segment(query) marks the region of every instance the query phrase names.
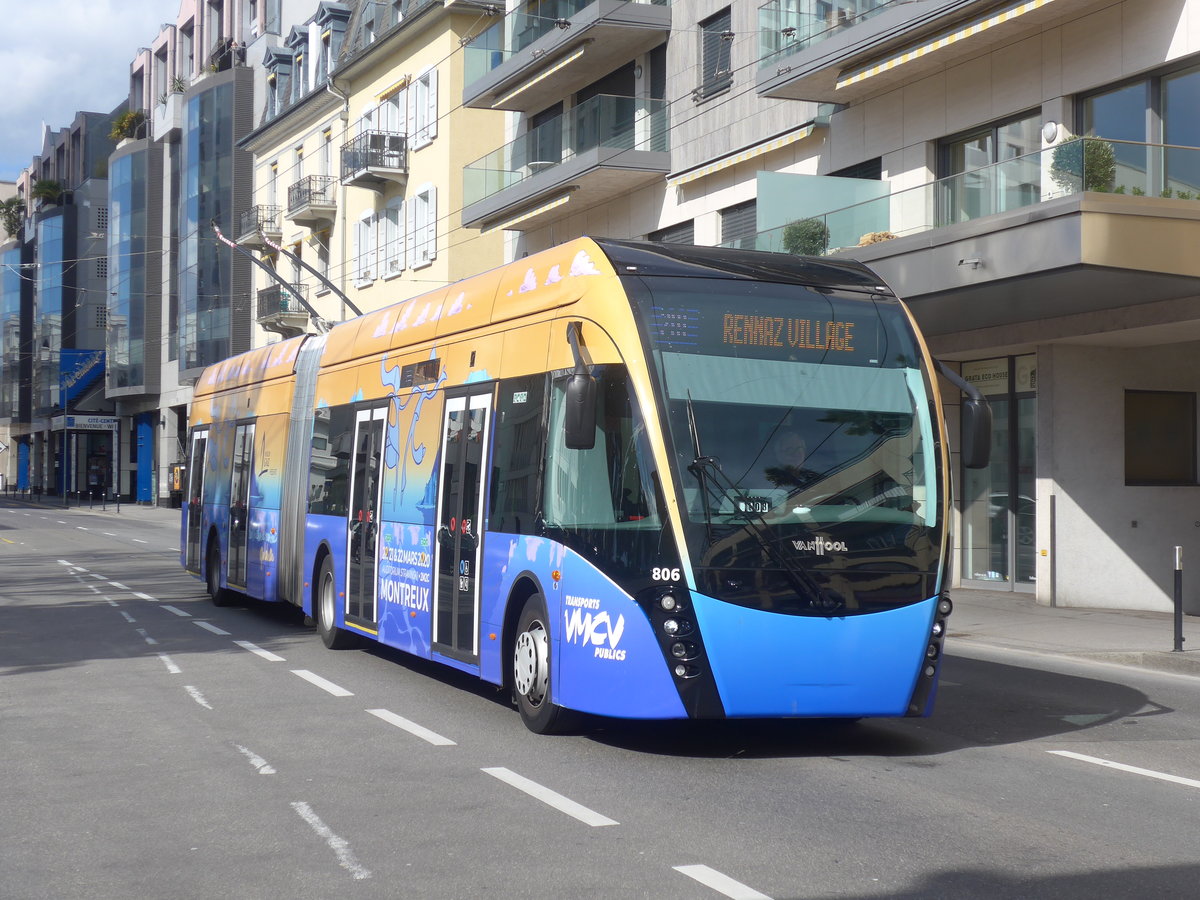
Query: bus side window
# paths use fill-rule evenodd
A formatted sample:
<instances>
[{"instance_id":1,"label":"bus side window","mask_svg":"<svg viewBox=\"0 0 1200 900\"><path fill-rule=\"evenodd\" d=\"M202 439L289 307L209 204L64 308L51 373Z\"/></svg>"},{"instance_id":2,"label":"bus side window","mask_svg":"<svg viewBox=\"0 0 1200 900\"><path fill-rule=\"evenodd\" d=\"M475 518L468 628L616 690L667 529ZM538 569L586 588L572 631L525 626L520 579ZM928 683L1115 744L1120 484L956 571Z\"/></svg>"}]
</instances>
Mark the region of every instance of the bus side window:
<instances>
[{"instance_id":1,"label":"bus side window","mask_svg":"<svg viewBox=\"0 0 1200 900\"><path fill-rule=\"evenodd\" d=\"M492 454L493 464L488 530L520 534L533 534L538 505L537 490L545 448L546 424L546 386L548 375L541 374L502 381L499 388L496 430Z\"/></svg>"},{"instance_id":2,"label":"bus side window","mask_svg":"<svg viewBox=\"0 0 1200 900\"><path fill-rule=\"evenodd\" d=\"M353 408L347 404L335 407L327 407L316 410L314 416L308 501L310 514L347 515L347 491L351 450L350 443L353 438Z\"/></svg>"}]
</instances>

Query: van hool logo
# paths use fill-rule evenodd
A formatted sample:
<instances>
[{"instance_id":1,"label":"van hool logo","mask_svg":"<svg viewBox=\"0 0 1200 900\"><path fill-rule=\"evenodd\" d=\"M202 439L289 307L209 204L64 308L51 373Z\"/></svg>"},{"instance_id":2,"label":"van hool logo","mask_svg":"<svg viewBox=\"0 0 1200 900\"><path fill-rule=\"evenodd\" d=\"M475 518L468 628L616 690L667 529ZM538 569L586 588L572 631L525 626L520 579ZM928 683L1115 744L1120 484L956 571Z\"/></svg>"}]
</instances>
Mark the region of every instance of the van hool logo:
<instances>
[{"instance_id":1,"label":"van hool logo","mask_svg":"<svg viewBox=\"0 0 1200 900\"><path fill-rule=\"evenodd\" d=\"M828 540L819 536L812 541L792 540L793 546L797 551L810 552L822 555L832 552L848 552L848 547L844 542Z\"/></svg>"}]
</instances>

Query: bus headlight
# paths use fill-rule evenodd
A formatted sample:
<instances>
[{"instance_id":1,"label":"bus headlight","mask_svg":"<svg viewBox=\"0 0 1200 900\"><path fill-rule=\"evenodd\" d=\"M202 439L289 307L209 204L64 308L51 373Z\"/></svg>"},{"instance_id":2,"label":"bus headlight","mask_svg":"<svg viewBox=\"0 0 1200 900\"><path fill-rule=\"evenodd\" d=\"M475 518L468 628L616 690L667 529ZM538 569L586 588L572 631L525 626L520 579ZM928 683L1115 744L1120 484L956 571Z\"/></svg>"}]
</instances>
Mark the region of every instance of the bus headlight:
<instances>
[{"instance_id":1,"label":"bus headlight","mask_svg":"<svg viewBox=\"0 0 1200 900\"><path fill-rule=\"evenodd\" d=\"M671 645L670 650L673 656L678 659L683 659L687 657L688 653L687 645L682 642L676 642Z\"/></svg>"},{"instance_id":2,"label":"bus headlight","mask_svg":"<svg viewBox=\"0 0 1200 900\"><path fill-rule=\"evenodd\" d=\"M676 635L680 630L680 623L675 619L667 619L663 624L664 631L669 635Z\"/></svg>"},{"instance_id":3,"label":"bus headlight","mask_svg":"<svg viewBox=\"0 0 1200 900\"><path fill-rule=\"evenodd\" d=\"M671 612L675 610L678 604L676 598L671 594L665 594L660 598L659 602L662 609L667 612Z\"/></svg>"}]
</instances>

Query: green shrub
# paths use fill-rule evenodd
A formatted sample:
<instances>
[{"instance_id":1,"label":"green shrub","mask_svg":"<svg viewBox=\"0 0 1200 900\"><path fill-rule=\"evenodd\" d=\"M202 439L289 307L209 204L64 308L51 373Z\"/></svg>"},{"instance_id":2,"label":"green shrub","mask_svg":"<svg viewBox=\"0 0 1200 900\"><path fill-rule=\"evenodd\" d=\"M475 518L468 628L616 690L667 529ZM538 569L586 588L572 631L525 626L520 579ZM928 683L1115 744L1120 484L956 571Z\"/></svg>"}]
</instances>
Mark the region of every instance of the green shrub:
<instances>
[{"instance_id":1,"label":"green shrub","mask_svg":"<svg viewBox=\"0 0 1200 900\"><path fill-rule=\"evenodd\" d=\"M782 237L784 250L790 254L816 256L824 254L829 248L830 232L824 222L814 217L790 223L784 227Z\"/></svg>"}]
</instances>

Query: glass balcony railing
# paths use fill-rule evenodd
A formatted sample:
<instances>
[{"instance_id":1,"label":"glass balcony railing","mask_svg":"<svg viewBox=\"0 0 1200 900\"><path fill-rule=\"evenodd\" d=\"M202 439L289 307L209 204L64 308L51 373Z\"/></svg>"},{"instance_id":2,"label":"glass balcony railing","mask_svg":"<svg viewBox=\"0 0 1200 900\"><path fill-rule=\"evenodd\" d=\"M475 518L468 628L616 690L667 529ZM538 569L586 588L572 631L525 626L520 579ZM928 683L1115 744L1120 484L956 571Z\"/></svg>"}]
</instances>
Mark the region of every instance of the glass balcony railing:
<instances>
[{"instance_id":1,"label":"glass balcony railing","mask_svg":"<svg viewBox=\"0 0 1200 900\"><path fill-rule=\"evenodd\" d=\"M759 8L759 46L760 66L766 65L778 57L797 52L829 38L906 0L773 0Z\"/></svg>"},{"instance_id":2,"label":"glass balcony railing","mask_svg":"<svg viewBox=\"0 0 1200 900\"><path fill-rule=\"evenodd\" d=\"M307 313L306 309L297 297L307 298L308 285L291 285L286 291L280 284L261 289L257 293L257 318L261 319L285 313Z\"/></svg>"},{"instance_id":3,"label":"glass balcony railing","mask_svg":"<svg viewBox=\"0 0 1200 900\"><path fill-rule=\"evenodd\" d=\"M464 168L464 205L476 203L592 149L663 151L669 150L667 101L605 95L599 95L546 122Z\"/></svg>"},{"instance_id":4,"label":"glass balcony railing","mask_svg":"<svg viewBox=\"0 0 1200 900\"><path fill-rule=\"evenodd\" d=\"M569 28L569 19L597 1L595 0L547 0L547 2L527 4L519 11L506 16L483 32L464 48L464 80L468 85L484 76L555 28ZM632 0L636 2L662 6L668 5L669 0Z\"/></svg>"},{"instance_id":5,"label":"glass balcony railing","mask_svg":"<svg viewBox=\"0 0 1200 900\"><path fill-rule=\"evenodd\" d=\"M724 245L803 255L819 255L979 219L987 216L1035 206L1039 203L1087 191L1092 192L1195 201L1200 212L1200 148L1078 138L1038 152L1021 156L835 210L800 218L793 223Z\"/></svg>"}]
</instances>

